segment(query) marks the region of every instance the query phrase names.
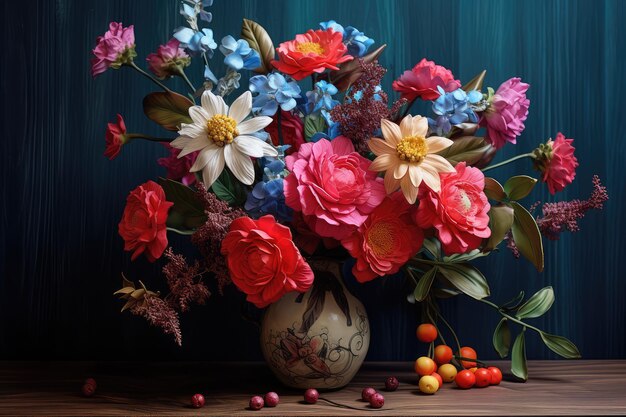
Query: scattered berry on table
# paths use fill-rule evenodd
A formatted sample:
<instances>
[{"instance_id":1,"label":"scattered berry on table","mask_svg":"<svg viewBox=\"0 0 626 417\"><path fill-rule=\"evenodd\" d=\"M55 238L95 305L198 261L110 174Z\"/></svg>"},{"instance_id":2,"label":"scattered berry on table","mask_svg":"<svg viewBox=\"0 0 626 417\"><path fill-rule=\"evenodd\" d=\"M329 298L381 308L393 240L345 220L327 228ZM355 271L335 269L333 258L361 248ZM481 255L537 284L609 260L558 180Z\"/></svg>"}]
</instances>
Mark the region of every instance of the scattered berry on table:
<instances>
[{"instance_id":1,"label":"scattered berry on table","mask_svg":"<svg viewBox=\"0 0 626 417\"><path fill-rule=\"evenodd\" d=\"M397 390L399 386L399 382L397 378L393 376L391 376L386 379L385 384L385 389L388 391L393 391Z\"/></svg>"},{"instance_id":2,"label":"scattered berry on table","mask_svg":"<svg viewBox=\"0 0 626 417\"><path fill-rule=\"evenodd\" d=\"M97 389L97 383L95 379L93 378L87 378L84 382L84 384L88 384L93 385L94 389Z\"/></svg>"},{"instance_id":3,"label":"scattered berry on table","mask_svg":"<svg viewBox=\"0 0 626 417\"><path fill-rule=\"evenodd\" d=\"M270 407L276 407L279 403L279 397L277 393L275 392L269 392L265 394L264 400L265 406Z\"/></svg>"},{"instance_id":4,"label":"scattered berry on table","mask_svg":"<svg viewBox=\"0 0 626 417\"><path fill-rule=\"evenodd\" d=\"M491 375L491 379L490 384L493 385L497 385L501 382L503 377L501 372L499 368L493 366L486 368L490 371Z\"/></svg>"},{"instance_id":5,"label":"scattered berry on table","mask_svg":"<svg viewBox=\"0 0 626 417\"><path fill-rule=\"evenodd\" d=\"M376 393L376 391L374 388L370 387L367 387L362 390L362 399L365 401L369 402L372 395Z\"/></svg>"},{"instance_id":6,"label":"scattered berry on table","mask_svg":"<svg viewBox=\"0 0 626 417\"><path fill-rule=\"evenodd\" d=\"M205 404L205 399L203 395L201 394L194 394L191 399L191 404L193 408L202 408Z\"/></svg>"},{"instance_id":7,"label":"scattered berry on table","mask_svg":"<svg viewBox=\"0 0 626 417\"><path fill-rule=\"evenodd\" d=\"M96 390L96 385L84 383L82 387L82 394L87 397L90 397L94 395Z\"/></svg>"},{"instance_id":8,"label":"scattered berry on table","mask_svg":"<svg viewBox=\"0 0 626 417\"><path fill-rule=\"evenodd\" d=\"M384 397L381 393L376 393L371 396L369 403L370 401L370 407L377 409L382 408L384 404Z\"/></svg>"},{"instance_id":9,"label":"scattered berry on table","mask_svg":"<svg viewBox=\"0 0 626 417\"><path fill-rule=\"evenodd\" d=\"M439 387L439 382L434 376L430 375L426 375L421 377L419 381L419 388L422 393L427 394L433 394L438 391Z\"/></svg>"},{"instance_id":10,"label":"scattered berry on table","mask_svg":"<svg viewBox=\"0 0 626 417\"><path fill-rule=\"evenodd\" d=\"M319 397L319 393L316 389L312 388L310 388L305 391L304 396L304 401L310 404L314 404L318 401Z\"/></svg>"},{"instance_id":11,"label":"scattered berry on table","mask_svg":"<svg viewBox=\"0 0 626 417\"><path fill-rule=\"evenodd\" d=\"M252 410L258 410L262 409L264 405L264 401L262 397L260 396L254 396L250 399L249 404L249 408Z\"/></svg>"}]
</instances>

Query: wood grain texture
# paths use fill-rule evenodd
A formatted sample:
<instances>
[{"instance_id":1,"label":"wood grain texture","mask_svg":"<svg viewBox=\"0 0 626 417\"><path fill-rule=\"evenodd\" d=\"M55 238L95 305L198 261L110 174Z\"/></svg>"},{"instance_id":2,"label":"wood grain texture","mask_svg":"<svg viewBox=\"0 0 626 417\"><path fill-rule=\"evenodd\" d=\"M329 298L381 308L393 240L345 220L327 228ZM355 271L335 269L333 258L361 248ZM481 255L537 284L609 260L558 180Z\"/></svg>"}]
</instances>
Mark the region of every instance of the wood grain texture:
<instances>
[{"instance_id":1,"label":"wood grain texture","mask_svg":"<svg viewBox=\"0 0 626 417\"><path fill-rule=\"evenodd\" d=\"M500 385L483 389L459 390L454 383L446 384L434 396L419 394L411 363L367 363L348 387L338 391L320 393L322 398L354 408L339 408L322 399L316 405L302 404L302 392L286 389L276 381L264 364L255 363L118 363L0 363L0 415L163 415L457 415L618 415L626 413L626 378L626 361L534 361L529 364L531 378L526 384L503 381ZM267 391L277 391L281 398L279 406L254 412L246 409L251 395L262 395ZM385 407L375 411L361 400L361 389L370 385L385 395ZM86 398L79 395L82 382L87 376L96 378L99 387L94 397ZM396 392L383 392L384 381L388 375L396 375L402 384ZM196 411L189 406L190 396L198 392L206 396L207 406Z\"/></svg>"},{"instance_id":2,"label":"wood grain texture","mask_svg":"<svg viewBox=\"0 0 626 417\"><path fill-rule=\"evenodd\" d=\"M93 81L89 74L90 49L111 20L136 25L138 62L171 36L172 30L181 24L177 0L40 0L27 11L7 1L2 2L2 37L9 40L0 51L1 125L4 129L0 152L0 359L87 359L102 358L203 359L260 359L255 326L240 318L243 296L232 288L185 318L182 350L139 319L122 315L112 293L118 287L122 270L133 279L141 279L158 289L163 286L158 267L141 259L131 264L116 231L127 193L139 184L165 173L154 161L167 153L157 145L136 142L126 148L114 162L103 157L105 124L121 112L130 131L163 135L141 112L141 100L154 86L130 71L109 71ZM496 87L510 76L519 76L530 84L531 107L526 129L516 146L507 146L499 159L529 150L559 130L574 138L581 164L575 182L556 198L586 197L591 188L591 175L599 173L612 195L603 213L592 213L580 224L583 231L546 244L546 271L540 275L525 261L515 261L506 250L477 262L490 281L494 302L506 300L524 288L529 294L549 284L555 288L557 300L547 317L535 320L537 326L573 339L587 358L626 358L623 254L626 250L625 228L626 178L622 173L626 144L622 137L626 127L621 102L625 94L626 42L621 26L626 18L626 2L619 0L387 0L288 0L215 0L212 27L218 40L227 33L237 34L243 17L261 22L277 44L329 18L362 29L378 43L389 44L380 61L389 69L382 86L389 92L392 80L425 56L449 68L463 81L487 68L486 84ZM416 358L421 349L413 335L420 313L404 301L408 290L400 278L394 277L361 286L349 281L350 289L363 301L371 317L372 341L369 359L395 360ZM443 311L457 329L464 344L475 346L483 357L495 356L489 340L499 317L486 307L465 298L444 303ZM536 337L527 338L530 358L554 357ZM502 179L514 173L533 173L529 164L522 162L495 172ZM523 203L554 200L541 185ZM196 64L188 73L198 83L203 69ZM193 255L185 240L173 236L173 243ZM427 106L416 106L415 112L424 112ZM178 80L171 85L182 90L183 86Z\"/></svg>"}]
</instances>

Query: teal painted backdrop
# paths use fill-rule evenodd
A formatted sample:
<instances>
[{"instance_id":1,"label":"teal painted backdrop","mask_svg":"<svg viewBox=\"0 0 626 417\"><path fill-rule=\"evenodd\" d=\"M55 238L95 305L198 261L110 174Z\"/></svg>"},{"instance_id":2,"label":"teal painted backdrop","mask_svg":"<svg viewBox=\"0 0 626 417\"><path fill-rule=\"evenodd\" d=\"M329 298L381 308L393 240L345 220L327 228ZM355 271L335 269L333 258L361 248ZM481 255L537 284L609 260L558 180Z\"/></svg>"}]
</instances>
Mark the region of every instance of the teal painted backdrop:
<instances>
[{"instance_id":1,"label":"teal painted backdrop","mask_svg":"<svg viewBox=\"0 0 626 417\"><path fill-rule=\"evenodd\" d=\"M136 25L138 61L170 38L173 29L182 23L175 0L43 1L28 10L3 1L0 81L3 104L0 114L4 135L0 143L0 359L59 358L260 359L256 327L240 318L242 296L231 288L224 297L214 296L206 307L196 308L183 322L184 346L179 349L140 319L118 314L120 304L110 295L118 287L120 270L134 278L158 282L158 269L141 259L131 264L116 233L126 194L138 184L164 174L154 161L166 153L158 146L136 142L112 163L103 157L105 123L123 113L130 130L159 135L160 131L143 116L140 99L154 87L129 70L110 71L93 81L89 74L89 60L95 37L104 32L110 20ZM498 159L528 151L559 130L574 138L580 165L575 182L558 199L585 198L591 190L591 176L599 173L611 196L603 213L592 213L581 224L583 231L546 244L546 271L538 275L526 261L515 261L506 250L479 262L491 283L494 301L504 301L524 288L529 294L546 285L553 285L558 299L547 317L536 320L538 326L574 340L586 358L626 358L624 334L626 285L622 265L625 248L623 208L626 202L624 167L626 119L623 110L626 39L621 25L626 18L626 3L620 0L432 1L412 0L292 1L215 0L213 28L217 38L238 33L243 16L264 24L276 44L329 19L360 28L379 43L389 44L380 61L389 70L383 85L390 92L391 80L425 56L449 68L463 81L487 68L486 84L494 86L515 75L530 83L531 106L526 128L517 146L507 146ZM412 359L424 350L413 339L419 315L406 301L402 281L390 279L352 288L365 303L371 316L373 341L369 359ZM444 311L459 331L464 344L476 346L481 357L494 357L490 335L499 318L488 308L468 300L445 302ZM527 338L530 358L553 357L534 336ZM498 170L500 179L519 172L532 173L526 161ZM551 201L544 187L538 187L526 201ZM202 69L196 66L196 82Z\"/></svg>"}]
</instances>

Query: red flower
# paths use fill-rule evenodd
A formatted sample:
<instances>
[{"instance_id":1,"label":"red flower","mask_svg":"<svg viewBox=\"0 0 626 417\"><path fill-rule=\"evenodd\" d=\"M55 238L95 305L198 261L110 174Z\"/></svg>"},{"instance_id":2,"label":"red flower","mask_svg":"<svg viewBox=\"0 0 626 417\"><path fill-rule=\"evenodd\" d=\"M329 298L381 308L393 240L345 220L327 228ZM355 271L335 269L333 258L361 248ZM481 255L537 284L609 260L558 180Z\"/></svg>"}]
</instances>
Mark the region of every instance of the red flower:
<instances>
[{"instance_id":1,"label":"red flower","mask_svg":"<svg viewBox=\"0 0 626 417\"><path fill-rule=\"evenodd\" d=\"M313 282L314 276L310 267L302 257L292 240L292 234L288 227L278 224L272 215L266 215L257 220L253 220L247 217L241 217L233 221L230 226L230 230L222 242L222 253L226 258L232 281L243 292L247 294L247 300L260 308L264 307L278 300L287 292L294 291L304 292L309 289Z\"/></svg>"},{"instance_id":2,"label":"red flower","mask_svg":"<svg viewBox=\"0 0 626 417\"><path fill-rule=\"evenodd\" d=\"M194 172L189 172L196 159L199 151L193 152L182 157L183 158L177 158L181 150L173 147L169 144L165 144L165 147L169 149L170 153L169 157L158 158L157 163L161 166L167 169L167 178L179 181L188 186L194 184L196 181L196 176Z\"/></svg>"},{"instance_id":3,"label":"red flower","mask_svg":"<svg viewBox=\"0 0 626 417\"><path fill-rule=\"evenodd\" d=\"M388 197L372 212L368 218L352 235L341 242L344 246L356 260L356 264L352 267L352 271L358 281L363 283L372 280L377 277L396 273L409 259L418 252L422 245L424 236L422 230L415 225L412 219L413 215L413 206L409 204L399 191Z\"/></svg>"},{"instance_id":4,"label":"red flower","mask_svg":"<svg viewBox=\"0 0 626 417\"><path fill-rule=\"evenodd\" d=\"M435 100L441 95L436 87L440 86L447 92L451 92L461 87L460 80L455 80L451 71L442 66L437 65L432 61L428 61L425 57L411 70L405 71L398 79L393 82L393 89L401 93L402 98L409 100L413 100L420 96L424 100Z\"/></svg>"},{"instance_id":5,"label":"red flower","mask_svg":"<svg viewBox=\"0 0 626 417\"><path fill-rule=\"evenodd\" d=\"M418 225L423 228L435 227L444 250L447 254L462 253L478 248L483 239L491 235L488 212L490 208L487 197L484 193L484 175L479 169L466 166L464 161L455 166L456 173L440 173L441 185L441 193L436 193L426 186L421 187L419 197L419 205L416 218Z\"/></svg>"},{"instance_id":6,"label":"red flower","mask_svg":"<svg viewBox=\"0 0 626 417\"><path fill-rule=\"evenodd\" d=\"M548 140L546 144L538 148L545 151L535 161L536 167L543 173L542 180L547 183L550 193L554 195L558 191L563 190L568 184L572 183L576 175L575 171L579 164L574 154L575 149L572 145L573 139L566 139L564 135L559 132L554 141Z\"/></svg>"},{"instance_id":7,"label":"red flower","mask_svg":"<svg viewBox=\"0 0 626 417\"><path fill-rule=\"evenodd\" d=\"M301 144L305 143L303 123L299 117L290 112L278 110L282 112L281 117L281 131L284 145L290 145L290 148L284 153L289 154L299 151L298 150ZM279 140L278 129L277 116L273 116L273 122L264 129L269 134L274 145L278 146L280 144Z\"/></svg>"},{"instance_id":8,"label":"red flower","mask_svg":"<svg viewBox=\"0 0 626 417\"><path fill-rule=\"evenodd\" d=\"M117 116L117 123L108 123L105 135L106 145L104 155L112 160L118 156L122 146L127 142L126 133L126 128L124 120L122 116L119 113Z\"/></svg>"},{"instance_id":9,"label":"red flower","mask_svg":"<svg viewBox=\"0 0 626 417\"><path fill-rule=\"evenodd\" d=\"M347 48L342 42L343 37L340 32L336 32L331 29L325 30L310 30L306 33L296 35L295 40L281 43L277 49L279 60L272 60L272 65L281 72L288 74L296 80L301 80L315 72L322 73L327 69L334 70L338 70L337 65L352 60L353 56L347 55Z\"/></svg>"},{"instance_id":10,"label":"red flower","mask_svg":"<svg viewBox=\"0 0 626 417\"><path fill-rule=\"evenodd\" d=\"M149 261L153 262L160 257L167 246L166 223L169 208L174 204L166 200L165 192L161 186L150 180L135 189L129 194L123 216L118 228L120 236L125 240L124 250L133 252L131 260L135 259L144 252Z\"/></svg>"}]
</instances>

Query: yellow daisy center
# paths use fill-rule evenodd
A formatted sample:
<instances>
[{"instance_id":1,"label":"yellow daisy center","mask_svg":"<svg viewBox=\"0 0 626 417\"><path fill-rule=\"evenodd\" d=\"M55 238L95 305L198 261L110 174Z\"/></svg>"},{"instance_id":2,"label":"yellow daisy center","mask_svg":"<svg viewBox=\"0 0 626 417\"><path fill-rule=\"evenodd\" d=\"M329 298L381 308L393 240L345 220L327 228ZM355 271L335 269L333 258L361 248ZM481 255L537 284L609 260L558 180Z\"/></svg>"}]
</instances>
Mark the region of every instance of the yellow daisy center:
<instances>
[{"instance_id":1,"label":"yellow daisy center","mask_svg":"<svg viewBox=\"0 0 626 417\"><path fill-rule=\"evenodd\" d=\"M217 146L224 146L225 144L229 144L240 134L236 128L237 124L233 118L222 114L218 114L209 119L206 123L206 129L209 140L210 138Z\"/></svg>"},{"instance_id":2,"label":"yellow daisy center","mask_svg":"<svg viewBox=\"0 0 626 417\"><path fill-rule=\"evenodd\" d=\"M386 256L393 252L394 248L394 233L390 224L381 222L382 223L375 223L369 230L367 234L367 241L368 245L377 256Z\"/></svg>"},{"instance_id":3,"label":"yellow daisy center","mask_svg":"<svg viewBox=\"0 0 626 417\"><path fill-rule=\"evenodd\" d=\"M296 47L296 49L300 52L305 54L312 53L316 54L317 55L321 55L324 53L324 49L319 43L315 42L302 42L304 43L299 43Z\"/></svg>"},{"instance_id":4,"label":"yellow daisy center","mask_svg":"<svg viewBox=\"0 0 626 417\"><path fill-rule=\"evenodd\" d=\"M424 137L420 136L412 136L410 137L405 137L397 144L396 148L399 158L406 161L420 163L428 153L428 146Z\"/></svg>"}]
</instances>

